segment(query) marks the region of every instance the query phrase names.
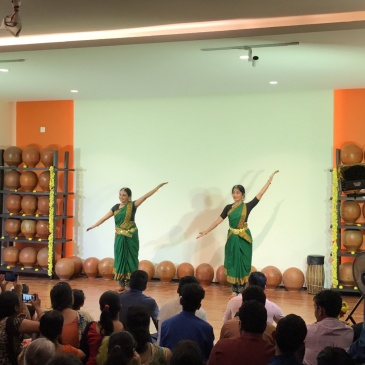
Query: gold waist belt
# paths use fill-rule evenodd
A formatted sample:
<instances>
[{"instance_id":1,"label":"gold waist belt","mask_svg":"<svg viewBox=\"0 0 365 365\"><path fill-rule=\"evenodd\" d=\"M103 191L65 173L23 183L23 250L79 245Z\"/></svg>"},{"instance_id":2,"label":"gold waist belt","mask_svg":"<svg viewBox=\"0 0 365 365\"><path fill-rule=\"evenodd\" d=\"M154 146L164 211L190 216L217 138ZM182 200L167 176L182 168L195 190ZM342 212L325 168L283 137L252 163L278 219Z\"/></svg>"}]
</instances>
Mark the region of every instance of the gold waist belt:
<instances>
[{"instance_id":1,"label":"gold waist belt","mask_svg":"<svg viewBox=\"0 0 365 365\"><path fill-rule=\"evenodd\" d=\"M117 227L115 227L116 233L117 235L121 234L128 237L132 237L133 234L136 230L137 232L137 227L135 227L128 229L124 229Z\"/></svg>"},{"instance_id":2,"label":"gold waist belt","mask_svg":"<svg viewBox=\"0 0 365 365\"><path fill-rule=\"evenodd\" d=\"M232 234L239 235L245 232L247 229L248 228L247 223L244 223L244 228L238 229L230 227L229 228L229 229Z\"/></svg>"}]
</instances>

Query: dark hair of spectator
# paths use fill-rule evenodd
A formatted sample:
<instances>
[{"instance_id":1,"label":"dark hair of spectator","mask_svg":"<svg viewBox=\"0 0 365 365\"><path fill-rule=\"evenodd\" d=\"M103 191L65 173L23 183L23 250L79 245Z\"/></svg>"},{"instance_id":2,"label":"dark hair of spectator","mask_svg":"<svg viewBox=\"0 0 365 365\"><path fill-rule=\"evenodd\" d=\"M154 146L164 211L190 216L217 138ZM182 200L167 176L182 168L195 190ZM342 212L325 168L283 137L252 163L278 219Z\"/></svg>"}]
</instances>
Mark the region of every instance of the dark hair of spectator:
<instances>
[{"instance_id":1,"label":"dark hair of spectator","mask_svg":"<svg viewBox=\"0 0 365 365\"><path fill-rule=\"evenodd\" d=\"M201 284L195 276L186 276L181 278L180 278L177 291L178 294L181 295L181 291L182 287L186 284L190 284L192 283L197 284Z\"/></svg>"},{"instance_id":2,"label":"dark hair of spectator","mask_svg":"<svg viewBox=\"0 0 365 365\"><path fill-rule=\"evenodd\" d=\"M148 281L148 275L145 271L141 270L135 270L137 271L132 272L130 279L129 286L130 284L130 289L133 289L143 291L146 289Z\"/></svg>"},{"instance_id":3,"label":"dark hair of spectator","mask_svg":"<svg viewBox=\"0 0 365 365\"><path fill-rule=\"evenodd\" d=\"M108 349L108 356L105 365L128 365L133 357L135 349L136 344L132 336L129 332L123 331L119 331L111 334L109 338Z\"/></svg>"},{"instance_id":4,"label":"dark hair of spectator","mask_svg":"<svg viewBox=\"0 0 365 365\"><path fill-rule=\"evenodd\" d=\"M317 359L317 365L355 365L355 361L352 358L343 348L335 347L326 347L318 354Z\"/></svg>"},{"instance_id":5,"label":"dark hair of spectator","mask_svg":"<svg viewBox=\"0 0 365 365\"><path fill-rule=\"evenodd\" d=\"M73 296L73 300L72 309L76 310L80 310L80 308L84 305L85 297L84 293L82 290L78 289L72 289Z\"/></svg>"},{"instance_id":6,"label":"dark hair of spectator","mask_svg":"<svg viewBox=\"0 0 365 365\"><path fill-rule=\"evenodd\" d=\"M82 365L82 361L72 354L58 354L54 356L45 364L48 365Z\"/></svg>"},{"instance_id":7,"label":"dark hair of spectator","mask_svg":"<svg viewBox=\"0 0 365 365\"><path fill-rule=\"evenodd\" d=\"M176 346L174 350L170 361L170 365L203 365L202 354L200 348L195 341L187 340L181 340Z\"/></svg>"},{"instance_id":8,"label":"dark hair of spectator","mask_svg":"<svg viewBox=\"0 0 365 365\"><path fill-rule=\"evenodd\" d=\"M104 336L109 336L114 330L114 325L113 320L117 320L121 307L119 296L116 292L112 291L106 291L101 295L99 300L100 310L101 311L99 323L101 327L100 333Z\"/></svg>"},{"instance_id":9,"label":"dark hair of spectator","mask_svg":"<svg viewBox=\"0 0 365 365\"><path fill-rule=\"evenodd\" d=\"M53 309L60 311L61 311L67 308L72 308L73 297L72 290L70 286L67 282L60 282L53 286L53 287L50 292L51 304Z\"/></svg>"},{"instance_id":10,"label":"dark hair of spectator","mask_svg":"<svg viewBox=\"0 0 365 365\"><path fill-rule=\"evenodd\" d=\"M56 310L51 310L53 311L45 312L44 315L39 319L40 325L40 329L39 329L41 334L48 339L53 342L55 342L58 338L61 335L63 326L64 320L63 316L61 312Z\"/></svg>"},{"instance_id":11,"label":"dark hair of spectator","mask_svg":"<svg viewBox=\"0 0 365 365\"><path fill-rule=\"evenodd\" d=\"M336 291L328 289L324 289L315 295L313 299L316 305L317 306L323 308L325 311L327 316L330 317L337 318L340 313L342 306L342 299L340 294Z\"/></svg>"},{"instance_id":12,"label":"dark hair of spectator","mask_svg":"<svg viewBox=\"0 0 365 365\"><path fill-rule=\"evenodd\" d=\"M265 289L267 281L267 279L265 275L261 272L252 272L249 277L248 280L249 285L257 285L261 287L263 289Z\"/></svg>"},{"instance_id":13,"label":"dark hair of spectator","mask_svg":"<svg viewBox=\"0 0 365 365\"><path fill-rule=\"evenodd\" d=\"M18 296L14 293L16 292L9 291L5 291L0 294L0 319L6 318L7 317L14 316L19 308L20 305Z\"/></svg>"},{"instance_id":14,"label":"dark hair of spectator","mask_svg":"<svg viewBox=\"0 0 365 365\"><path fill-rule=\"evenodd\" d=\"M261 334L265 331L267 323L267 312L265 306L255 300L250 300L244 302L240 308L238 314L239 318L241 322L241 330L252 333Z\"/></svg>"},{"instance_id":15,"label":"dark hair of spectator","mask_svg":"<svg viewBox=\"0 0 365 365\"><path fill-rule=\"evenodd\" d=\"M251 300L255 300L260 303L264 305L265 305L266 301L266 295L261 287L257 285L250 285L244 289L242 293L242 302Z\"/></svg>"},{"instance_id":16,"label":"dark hair of spectator","mask_svg":"<svg viewBox=\"0 0 365 365\"><path fill-rule=\"evenodd\" d=\"M200 308L201 304L201 301L204 299L205 295L205 291L200 285L192 283L193 284L187 284L182 287L181 292L181 298L180 302L182 306L184 311L193 312Z\"/></svg>"}]
</instances>

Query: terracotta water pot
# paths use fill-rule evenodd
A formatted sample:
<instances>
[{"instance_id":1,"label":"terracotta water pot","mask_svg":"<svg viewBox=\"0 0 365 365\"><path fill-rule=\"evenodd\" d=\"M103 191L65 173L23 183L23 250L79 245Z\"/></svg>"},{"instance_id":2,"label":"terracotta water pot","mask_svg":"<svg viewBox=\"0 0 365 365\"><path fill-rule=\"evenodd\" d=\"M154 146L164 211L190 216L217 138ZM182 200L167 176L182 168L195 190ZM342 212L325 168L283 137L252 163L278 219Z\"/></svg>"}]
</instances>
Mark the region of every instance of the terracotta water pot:
<instances>
[{"instance_id":1,"label":"terracotta water pot","mask_svg":"<svg viewBox=\"0 0 365 365\"><path fill-rule=\"evenodd\" d=\"M23 264L24 268L33 268L35 264L37 261L37 251L32 247L26 247L20 251L19 257L19 261Z\"/></svg>"},{"instance_id":2,"label":"terracotta water pot","mask_svg":"<svg viewBox=\"0 0 365 365\"><path fill-rule=\"evenodd\" d=\"M275 289L281 284L282 278L282 274L280 270L277 267L273 266L268 266L261 270L261 271L266 277L267 280L266 285L266 289L270 290L274 290Z\"/></svg>"},{"instance_id":3,"label":"terracotta water pot","mask_svg":"<svg viewBox=\"0 0 365 365\"><path fill-rule=\"evenodd\" d=\"M77 256L71 256L69 259L73 261L74 265L74 272L73 277L75 278L80 277L83 269L83 262L81 258Z\"/></svg>"},{"instance_id":4,"label":"terracotta water pot","mask_svg":"<svg viewBox=\"0 0 365 365\"><path fill-rule=\"evenodd\" d=\"M256 267L252 266L251 267L251 274L253 272L257 272L257 271Z\"/></svg>"},{"instance_id":5,"label":"terracotta water pot","mask_svg":"<svg viewBox=\"0 0 365 365\"><path fill-rule=\"evenodd\" d=\"M13 194L9 194L11 195L7 195L5 201L5 206L9 213L15 214L19 214L19 213L21 209L21 203L22 199L21 195Z\"/></svg>"},{"instance_id":6,"label":"terracotta water pot","mask_svg":"<svg viewBox=\"0 0 365 365\"><path fill-rule=\"evenodd\" d=\"M36 147L32 146L29 146L24 149L22 153L22 159L24 163L27 167L35 167L38 163L40 160L40 155L39 151Z\"/></svg>"},{"instance_id":7,"label":"terracotta water pot","mask_svg":"<svg viewBox=\"0 0 365 365\"><path fill-rule=\"evenodd\" d=\"M177 276L179 279L186 276L194 276L194 267L189 263L185 262L180 264L179 264L177 268Z\"/></svg>"},{"instance_id":8,"label":"terracotta water pot","mask_svg":"<svg viewBox=\"0 0 365 365\"><path fill-rule=\"evenodd\" d=\"M43 269L46 270L48 270L48 247L45 247L38 251L37 258L38 265Z\"/></svg>"},{"instance_id":9,"label":"terracotta water pot","mask_svg":"<svg viewBox=\"0 0 365 365\"><path fill-rule=\"evenodd\" d=\"M48 167L53 166L54 150L53 148L47 147L42 150L40 154L40 160L44 166L48 168Z\"/></svg>"},{"instance_id":10,"label":"terracotta water pot","mask_svg":"<svg viewBox=\"0 0 365 365\"><path fill-rule=\"evenodd\" d=\"M15 146L12 146L4 150L4 161L8 166L12 166L16 167L20 165L22 161L22 151L19 147Z\"/></svg>"},{"instance_id":11,"label":"terracotta water pot","mask_svg":"<svg viewBox=\"0 0 365 365\"><path fill-rule=\"evenodd\" d=\"M206 263L201 263L203 264L198 265L196 269L196 277L200 282L203 285L210 285L214 277L214 270L212 266L210 264Z\"/></svg>"},{"instance_id":12,"label":"terracotta water pot","mask_svg":"<svg viewBox=\"0 0 365 365\"><path fill-rule=\"evenodd\" d=\"M303 272L299 269L294 267L291 267L284 271L282 278L283 284L287 291L299 291L303 286L305 279Z\"/></svg>"},{"instance_id":13,"label":"terracotta water pot","mask_svg":"<svg viewBox=\"0 0 365 365\"><path fill-rule=\"evenodd\" d=\"M42 239L48 239L50 233L49 230L49 221L47 220L38 220L36 224L36 232L38 237Z\"/></svg>"},{"instance_id":14,"label":"terracotta water pot","mask_svg":"<svg viewBox=\"0 0 365 365\"><path fill-rule=\"evenodd\" d=\"M10 238L14 238L18 236L21 230L21 221L18 219L13 219L9 218L11 219L6 219L5 222L4 227L5 231Z\"/></svg>"},{"instance_id":15,"label":"terracotta water pot","mask_svg":"<svg viewBox=\"0 0 365 365\"><path fill-rule=\"evenodd\" d=\"M36 221L34 220L30 220L26 219L28 220L23 220L23 222L21 224L21 231L26 238L28 239L32 239L35 237L36 231Z\"/></svg>"},{"instance_id":16,"label":"terracotta water pot","mask_svg":"<svg viewBox=\"0 0 365 365\"><path fill-rule=\"evenodd\" d=\"M141 270L145 271L148 275L148 279L151 280L155 274L155 267L153 263L151 261L147 260L142 260L139 262L138 269Z\"/></svg>"},{"instance_id":17,"label":"terracotta water pot","mask_svg":"<svg viewBox=\"0 0 365 365\"><path fill-rule=\"evenodd\" d=\"M47 196L40 196L38 199L38 210L41 215L49 215L49 197Z\"/></svg>"},{"instance_id":18,"label":"terracotta water pot","mask_svg":"<svg viewBox=\"0 0 365 365\"><path fill-rule=\"evenodd\" d=\"M219 284L223 286L229 286L229 283L227 281L227 277L225 273L224 265L222 265L218 267L216 271L216 279Z\"/></svg>"},{"instance_id":19,"label":"terracotta water pot","mask_svg":"<svg viewBox=\"0 0 365 365\"><path fill-rule=\"evenodd\" d=\"M363 152L362 148L355 144L347 144L341 149L340 154L341 162L344 164L349 165L354 164L361 163L363 159Z\"/></svg>"},{"instance_id":20,"label":"terracotta water pot","mask_svg":"<svg viewBox=\"0 0 365 365\"><path fill-rule=\"evenodd\" d=\"M106 280L112 280L114 277L114 272L113 274L114 266L114 259L109 257L101 259L98 264L98 269L99 273L105 281Z\"/></svg>"},{"instance_id":21,"label":"terracotta water pot","mask_svg":"<svg viewBox=\"0 0 365 365\"><path fill-rule=\"evenodd\" d=\"M14 191L20 188L20 175L21 175L18 171L12 170L10 171L5 172L4 177L4 186L9 190Z\"/></svg>"},{"instance_id":22,"label":"terracotta water pot","mask_svg":"<svg viewBox=\"0 0 365 365\"><path fill-rule=\"evenodd\" d=\"M3 253L3 261L8 265L6 266L12 267L16 266L19 260L19 249L13 246L6 247Z\"/></svg>"},{"instance_id":23,"label":"terracotta water pot","mask_svg":"<svg viewBox=\"0 0 365 365\"><path fill-rule=\"evenodd\" d=\"M33 191L35 187L36 187L38 182L38 178L36 174L32 171L25 171L21 173L20 178L20 185L24 191L29 192Z\"/></svg>"},{"instance_id":24,"label":"terracotta water pot","mask_svg":"<svg viewBox=\"0 0 365 365\"><path fill-rule=\"evenodd\" d=\"M37 197L33 195L24 195L21 202L21 207L24 214L29 215L34 215L37 209L38 201Z\"/></svg>"},{"instance_id":25,"label":"terracotta water pot","mask_svg":"<svg viewBox=\"0 0 365 365\"><path fill-rule=\"evenodd\" d=\"M341 242L342 244L348 252L355 252L359 249L362 244L363 240L363 235L361 230L357 229L346 229L342 232L341 237Z\"/></svg>"},{"instance_id":26,"label":"terracotta water pot","mask_svg":"<svg viewBox=\"0 0 365 365\"><path fill-rule=\"evenodd\" d=\"M50 191L50 185L49 187L50 179L50 172L48 171L43 171L39 176L38 181L39 185L43 191Z\"/></svg>"},{"instance_id":27,"label":"terracotta water pot","mask_svg":"<svg viewBox=\"0 0 365 365\"><path fill-rule=\"evenodd\" d=\"M94 279L98 276L99 272L98 271L98 267L99 259L98 259L95 257L90 257L85 260L83 266L85 274L87 275L89 279Z\"/></svg>"},{"instance_id":28,"label":"terracotta water pot","mask_svg":"<svg viewBox=\"0 0 365 365\"><path fill-rule=\"evenodd\" d=\"M346 224L354 224L360 216L361 214L361 209L359 203L358 203L354 201L344 201L341 203L340 210L340 215Z\"/></svg>"},{"instance_id":29,"label":"terracotta water pot","mask_svg":"<svg viewBox=\"0 0 365 365\"><path fill-rule=\"evenodd\" d=\"M65 281L70 279L74 273L74 262L68 258L62 258L56 262L55 268L55 272L61 281Z\"/></svg>"},{"instance_id":30,"label":"terracotta water pot","mask_svg":"<svg viewBox=\"0 0 365 365\"><path fill-rule=\"evenodd\" d=\"M339 281L341 285L346 286L354 286L355 284L354 278L353 275L353 266L352 262L346 262L339 265Z\"/></svg>"},{"instance_id":31,"label":"terracotta water pot","mask_svg":"<svg viewBox=\"0 0 365 365\"><path fill-rule=\"evenodd\" d=\"M175 276L176 270L175 265L170 261L166 260L159 263L156 268L156 273L157 277L162 281L160 282L166 283L170 282L173 278Z\"/></svg>"}]
</instances>

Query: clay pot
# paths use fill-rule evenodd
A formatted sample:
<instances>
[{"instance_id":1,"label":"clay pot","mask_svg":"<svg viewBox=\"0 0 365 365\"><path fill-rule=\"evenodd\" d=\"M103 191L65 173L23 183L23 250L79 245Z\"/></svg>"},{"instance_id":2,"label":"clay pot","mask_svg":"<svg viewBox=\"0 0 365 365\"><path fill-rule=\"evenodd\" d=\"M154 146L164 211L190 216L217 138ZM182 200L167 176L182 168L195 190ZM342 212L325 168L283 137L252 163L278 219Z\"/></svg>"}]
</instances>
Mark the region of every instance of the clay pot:
<instances>
[{"instance_id":1,"label":"clay pot","mask_svg":"<svg viewBox=\"0 0 365 365\"><path fill-rule=\"evenodd\" d=\"M340 156L341 160L342 163L348 165L354 164L361 163L363 159L363 152L362 148L355 144L348 144L343 147L340 152Z\"/></svg>"},{"instance_id":2,"label":"clay pot","mask_svg":"<svg viewBox=\"0 0 365 365\"><path fill-rule=\"evenodd\" d=\"M114 272L113 274L114 268L114 259L109 257L107 258L105 258L99 261L98 265L98 269L99 273L105 281L106 280L112 280L114 277Z\"/></svg>"},{"instance_id":3,"label":"clay pot","mask_svg":"<svg viewBox=\"0 0 365 365\"><path fill-rule=\"evenodd\" d=\"M357 229L346 229L342 232L341 237L341 242L342 244L348 252L356 252L360 247L362 245L363 239L362 231Z\"/></svg>"},{"instance_id":4,"label":"clay pot","mask_svg":"<svg viewBox=\"0 0 365 365\"><path fill-rule=\"evenodd\" d=\"M203 264L198 265L196 269L196 277L200 282L203 285L210 285L214 277L214 270L212 266L210 264L206 263L201 263Z\"/></svg>"},{"instance_id":5,"label":"clay pot","mask_svg":"<svg viewBox=\"0 0 365 365\"><path fill-rule=\"evenodd\" d=\"M346 224L354 224L360 216L361 214L361 209L359 203L358 203L354 201L345 201L341 203L340 210L340 215Z\"/></svg>"},{"instance_id":6,"label":"clay pot","mask_svg":"<svg viewBox=\"0 0 365 365\"><path fill-rule=\"evenodd\" d=\"M194 268L190 263L186 263L186 262L178 265L177 270L177 276L179 279L186 276L194 276Z\"/></svg>"},{"instance_id":7,"label":"clay pot","mask_svg":"<svg viewBox=\"0 0 365 365\"><path fill-rule=\"evenodd\" d=\"M354 286L355 284L354 278L353 275L353 266L352 262L346 262L339 265L339 281L341 285L346 286Z\"/></svg>"},{"instance_id":8,"label":"clay pot","mask_svg":"<svg viewBox=\"0 0 365 365\"><path fill-rule=\"evenodd\" d=\"M36 147L30 146L24 149L22 153L22 159L24 163L27 167L35 167L38 163L40 160L40 155L39 151Z\"/></svg>"},{"instance_id":9,"label":"clay pot","mask_svg":"<svg viewBox=\"0 0 365 365\"><path fill-rule=\"evenodd\" d=\"M69 259L73 261L74 265L74 272L73 277L75 278L80 277L83 269L83 263L82 259L76 256L71 256Z\"/></svg>"},{"instance_id":10,"label":"clay pot","mask_svg":"<svg viewBox=\"0 0 365 365\"><path fill-rule=\"evenodd\" d=\"M19 214L19 213L21 209L21 203L22 199L21 195L11 194L9 195L7 195L5 201L5 206L9 213L15 214Z\"/></svg>"},{"instance_id":11,"label":"clay pot","mask_svg":"<svg viewBox=\"0 0 365 365\"><path fill-rule=\"evenodd\" d=\"M251 267L251 274L253 272L257 272L257 271L256 267L252 266Z\"/></svg>"},{"instance_id":12,"label":"clay pot","mask_svg":"<svg viewBox=\"0 0 365 365\"><path fill-rule=\"evenodd\" d=\"M27 247L23 249L22 249L19 255L19 261L23 264L24 268L33 268L35 264L37 261L37 251L32 247Z\"/></svg>"},{"instance_id":13,"label":"clay pot","mask_svg":"<svg viewBox=\"0 0 365 365\"><path fill-rule=\"evenodd\" d=\"M227 281L227 277L225 273L225 270L223 265L222 265L220 266L219 266L216 272L216 279L219 284L223 286L229 286L229 283Z\"/></svg>"},{"instance_id":14,"label":"clay pot","mask_svg":"<svg viewBox=\"0 0 365 365\"><path fill-rule=\"evenodd\" d=\"M18 236L21 230L21 221L18 219L6 219L5 222L4 228L6 233L7 233L10 238L14 238Z\"/></svg>"},{"instance_id":15,"label":"clay pot","mask_svg":"<svg viewBox=\"0 0 365 365\"><path fill-rule=\"evenodd\" d=\"M175 265L170 261L165 260L161 262L157 265L156 272L157 277L164 283L167 283L171 281L175 275L176 271Z\"/></svg>"},{"instance_id":16,"label":"clay pot","mask_svg":"<svg viewBox=\"0 0 365 365\"><path fill-rule=\"evenodd\" d=\"M36 233L36 221L34 220L23 220L23 221L21 224L21 231L26 238L30 240L34 238Z\"/></svg>"},{"instance_id":17,"label":"clay pot","mask_svg":"<svg viewBox=\"0 0 365 365\"><path fill-rule=\"evenodd\" d=\"M20 175L21 175L18 171L13 170L5 172L4 177L4 186L9 190L15 191L15 190L19 189L20 185Z\"/></svg>"},{"instance_id":18,"label":"clay pot","mask_svg":"<svg viewBox=\"0 0 365 365\"><path fill-rule=\"evenodd\" d=\"M38 178L36 174L32 171L25 171L21 173L20 178L20 185L24 191L29 192L33 191L35 187L36 187L38 182Z\"/></svg>"},{"instance_id":19,"label":"clay pot","mask_svg":"<svg viewBox=\"0 0 365 365\"><path fill-rule=\"evenodd\" d=\"M40 160L44 166L48 168L48 167L53 166L54 149L47 147L42 150L40 154Z\"/></svg>"},{"instance_id":20,"label":"clay pot","mask_svg":"<svg viewBox=\"0 0 365 365\"><path fill-rule=\"evenodd\" d=\"M37 258L38 265L41 266L42 269L47 270L48 270L48 247L45 247L38 251Z\"/></svg>"},{"instance_id":21,"label":"clay pot","mask_svg":"<svg viewBox=\"0 0 365 365\"><path fill-rule=\"evenodd\" d=\"M98 271L98 267L99 259L98 259L94 257L90 257L85 260L83 266L85 274L87 275L89 279L94 279L98 276L99 272Z\"/></svg>"},{"instance_id":22,"label":"clay pot","mask_svg":"<svg viewBox=\"0 0 365 365\"><path fill-rule=\"evenodd\" d=\"M305 279L303 272L299 269L294 267L291 267L284 271L282 278L283 283L286 290L290 292L295 291L299 291L303 286Z\"/></svg>"},{"instance_id":23,"label":"clay pot","mask_svg":"<svg viewBox=\"0 0 365 365\"><path fill-rule=\"evenodd\" d=\"M60 260L56 262L55 267L55 272L61 281L65 281L70 279L74 273L74 262L68 258L61 258Z\"/></svg>"},{"instance_id":24,"label":"clay pot","mask_svg":"<svg viewBox=\"0 0 365 365\"><path fill-rule=\"evenodd\" d=\"M282 274L281 272L277 267L273 266L268 266L261 270L261 271L266 277L267 280L266 285L266 289L269 290L273 290L277 288L281 283L282 279Z\"/></svg>"},{"instance_id":25,"label":"clay pot","mask_svg":"<svg viewBox=\"0 0 365 365\"><path fill-rule=\"evenodd\" d=\"M148 275L148 280L151 280L155 274L155 269L154 265L151 261L147 260L143 260L139 262L138 269L141 270L145 271Z\"/></svg>"},{"instance_id":26,"label":"clay pot","mask_svg":"<svg viewBox=\"0 0 365 365\"><path fill-rule=\"evenodd\" d=\"M42 189L44 191L50 191L50 185L49 187L50 179L50 172L48 171L43 171L39 176L38 181L39 185Z\"/></svg>"},{"instance_id":27,"label":"clay pot","mask_svg":"<svg viewBox=\"0 0 365 365\"><path fill-rule=\"evenodd\" d=\"M49 221L45 220L38 220L36 224L36 232L39 238L44 239L48 239L50 233L49 230Z\"/></svg>"},{"instance_id":28,"label":"clay pot","mask_svg":"<svg viewBox=\"0 0 365 365\"><path fill-rule=\"evenodd\" d=\"M24 214L29 215L34 215L37 209L37 205L38 201L36 196L32 195L24 195L21 202L21 207Z\"/></svg>"},{"instance_id":29,"label":"clay pot","mask_svg":"<svg viewBox=\"0 0 365 365\"><path fill-rule=\"evenodd\" d=\"M6 248L5 249L3 253L3 261L8 265L6 266L12 267L16 266L19 260L19 249L15 247L11 246Z\"/></svg>"},{"instance_id":30,"label":"clay pot","mask_svg":"<svg viewBox=\"0 0 365 365\"><path fill-rule=\"evenodd\" d=\"M41 215L49 215L49 197L47 196L40 196L38 199L38 210Z\"/></svg>"},{"instance_id":31,"label":"clay pot","mask_svg":"<svg viewBox=\"0 0 365 365\"><path fill-rule=\"evenodd\" d=\"M11 166L18 167L22 161L22 151L19 147L15 146L12 146L4 150L4 162L9 166Z\"/></svg>"}]
</instances>

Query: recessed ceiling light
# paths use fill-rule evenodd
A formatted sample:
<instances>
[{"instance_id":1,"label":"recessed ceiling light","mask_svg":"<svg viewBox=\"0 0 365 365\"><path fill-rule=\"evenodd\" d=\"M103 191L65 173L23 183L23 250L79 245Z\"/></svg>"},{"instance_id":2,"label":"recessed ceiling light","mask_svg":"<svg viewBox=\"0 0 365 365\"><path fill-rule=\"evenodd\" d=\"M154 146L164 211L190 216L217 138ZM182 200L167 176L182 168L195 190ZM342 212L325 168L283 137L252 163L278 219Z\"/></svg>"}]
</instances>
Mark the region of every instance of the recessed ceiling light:
<instances>
[{"instance_id":1,"label":"recessed ceiling light","mask_svg":"<svg viewBox=\"0 0 365 365\"><path fill-rule=\"evenodd\" d=\"M9 72L9 70L7 69L0 68L0 72L7 73L5 72Z\"/></svg>"},{"instance_id":2,"label":"recessed ceiling light","mask_svg":"<svg viewBox=\"0 0 365 365\"><path fill-rule=\"evenodd\" d=\"M247 55L243 55L239 57L240 59L244 60L248 60L249 56Z\"/></svg>"},{"instance_id":3,"label":"recessed ceiling light","mask_svg":"<svg viewBox=\"0 0 365 365\"><path fill-rule=\"evenodd\" d=\"M278 84L278 81L270 81L269 83L272 85L274 85Z\"/></svg>"},{"instance_id":4,"label":"recessed ceiling light","mask_svg":"<svg viewBox=\"0 0 365 365\"><path fill-rule=\"evenodd\" d=\"M78 93L78 90L74 89L70 90L71 93Z\"/></svg>"}]
</instances>

